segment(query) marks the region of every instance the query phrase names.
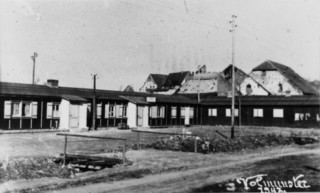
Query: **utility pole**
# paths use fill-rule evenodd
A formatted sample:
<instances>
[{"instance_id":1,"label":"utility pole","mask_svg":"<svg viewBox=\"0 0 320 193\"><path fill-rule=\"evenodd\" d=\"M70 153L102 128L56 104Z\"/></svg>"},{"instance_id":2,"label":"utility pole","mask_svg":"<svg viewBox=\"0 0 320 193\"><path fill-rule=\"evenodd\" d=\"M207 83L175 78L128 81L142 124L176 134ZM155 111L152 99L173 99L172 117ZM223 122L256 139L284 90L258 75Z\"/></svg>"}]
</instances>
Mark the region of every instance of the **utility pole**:
<instances>
[{"instance_id":1,"label":"utility pole","mask_svg":"<svg viewBox=\"0 0 320 193\"><path fill-rule=\"evenodd\" d=\"M232 34L232 99L231 116L232 116L231 123L231 137L233 140L234 136L234 128L235 110L235 75L235 68L234 70L235 62L235 50L234 52L235 44L235 29L237 26L235 22L235 20L237 17L236 15L232 15L232 20L230 22L231 26L231 30L230 31Z\"/></svg>"},{"instance_id":2,"label":"utility pole","mask_svg":"<svg viewBox=\"0 0 320 193\"><path fill-rule=\"evenodd\" d=\"M200 97L200 70L201 66L199 64L198 69L198 102L199 104L201 100Z\"/></svg>"},{"instance_id":3,"label":"utility pole","mask_svg":"<svg viewBox=\"0 0 320 193\"><path fill-rule=\"evenodd\" d=\"M96 106L96 82L97 74L93 74L92 76L93 80L93 96L92 111L92 130L96 130L96 115L97 111Z\"/></svg>"},{"instance_id":4,"label":"utility pole","mask_svg":"<svg viewBox=\"0 0 320 193\"><path fill-rule=\"evenodd\" d=\"M38 57L38 55L35 51L34 53L31 57L31 58L33 61L33 71L32 80L32 84L35 84L35 69L36 57Z\"/></svg>"}]
</instances>

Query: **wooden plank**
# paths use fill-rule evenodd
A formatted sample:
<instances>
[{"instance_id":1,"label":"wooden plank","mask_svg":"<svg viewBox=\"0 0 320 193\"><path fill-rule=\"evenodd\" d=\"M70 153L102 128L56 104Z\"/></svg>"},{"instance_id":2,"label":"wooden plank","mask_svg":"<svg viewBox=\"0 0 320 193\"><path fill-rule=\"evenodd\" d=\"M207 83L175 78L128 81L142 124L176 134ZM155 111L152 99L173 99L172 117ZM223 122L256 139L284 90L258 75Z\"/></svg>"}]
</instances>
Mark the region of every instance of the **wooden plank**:
<instances>
[{"instance_id":1,"label":"wooden plank","mask_svg":"<svg viewBox=\"0 0 320 193\"><path fill-rule=\"evenodd\" d=\"M57 135L62 136L67 136L76 137L91 138L102 139L117 140L121 140L126 141L126 139L122 138L105 137L95 136L83 135L77 134L61 133L57 133Z\"/></svg>"},{"instance_id":2,"label":"wooden plank","mask_svg":"<svg viewBox=\"0 0 320 193\"><path fill-rule=\"evenodd\" d=\"M188 134L174 133L159 132L151 131L147 131L135 130L131 130L132 132L145 133L159 134L168 135L181 135L194 136L198 136L193 134Z\"/></svg>"},{"instance_id":3,"label":"wooden plank","mask_svg":"<svg viewBox=\"0 0 320 193\"><path fill-rule=\"evenodd\" d=\"M66 152L67 146L67 136L65 136L65 140L64 149L64 158L63 165L66 165L66 160L67 156Z\"/></svg>"}]
</instances>

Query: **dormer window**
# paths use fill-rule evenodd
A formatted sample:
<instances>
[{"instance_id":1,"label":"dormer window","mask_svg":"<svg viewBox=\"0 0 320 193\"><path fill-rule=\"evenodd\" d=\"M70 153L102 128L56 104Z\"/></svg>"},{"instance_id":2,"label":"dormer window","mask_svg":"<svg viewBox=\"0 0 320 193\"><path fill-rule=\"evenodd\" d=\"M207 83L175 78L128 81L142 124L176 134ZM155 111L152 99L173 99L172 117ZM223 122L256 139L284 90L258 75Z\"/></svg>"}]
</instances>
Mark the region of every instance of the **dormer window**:
<instances>
[{"instance_id":1,"label":"dormer window","mask_svg":"<svg viewBox=\"0 0 320 193\"><path fill-rule=\"evenodd\" d=\"M247 84L246 89L246 93L247 95L251 95L252 93L252 91L251 84Z\"/></svg>"},{"instance_id":2,"label":"dormer window","mask_svg":"<svg viewBox=\"0 0 320 193\"><path fill-rule=\"evenodd\" d=\"M283 87L281 83L278 84L279 88L279 92L283 92Z\"/></svg>"}]
</instances>

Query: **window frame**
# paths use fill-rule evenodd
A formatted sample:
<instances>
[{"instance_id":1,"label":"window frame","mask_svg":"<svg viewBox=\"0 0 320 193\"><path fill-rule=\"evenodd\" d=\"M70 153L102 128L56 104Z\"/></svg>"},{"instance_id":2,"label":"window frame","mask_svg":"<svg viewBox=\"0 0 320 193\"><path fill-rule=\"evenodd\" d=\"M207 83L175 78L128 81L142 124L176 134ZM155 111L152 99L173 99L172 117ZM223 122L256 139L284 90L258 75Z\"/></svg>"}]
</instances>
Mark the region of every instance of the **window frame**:
<instances>
[{"instance_id":1,"label":"window frame","mask_svg":"<svg viewBox=\"0 0 320 193\"><path fill-rule=\"evenodd\" d=\"M254 108L253 111L253 117L255 117L259 118L264 117L264 115L263 108Z\"/></svg>"},{"instance_id":2,"label":"window frame","mask_svg":"<svg viewBox=\"0 0 320 193\"><path fill-rule=\"evenodd\" d=\"M217 108L209 108L208 111L208 116L211 117L217 117Z\"/></svg>"},{"instance_id":3,"label":"window frame","mask_svg":"<svg viewBox=\"0 0 320 193\"><path fill-rule=\"evenodd\" d=\"M274 108L273 111L273 118L284 118L284 109ZM279 116L278 114L279 112Z\"/></svg>"},{"instance_id":4,"label":"window frame","mask_svg":"<svg viewBox=\"0 0 320 193\"><path fill-rule=\"evenodd\" d=\"M186 107L180 107L180 118L185 118Z\"/></svg>"},{"instance_id":5,"label":"window frame","mask_svg":"<svg viewBox=\"0 0 320 193\"><path fill-rule=\"evenodd\" d=\"M230 108L226 108L225 113L226 117L231 117L232 116L231 109ZM236 107L234 110L234 115L235 117L239 117L239 111ZM229 111L230 114L226 113Z\"/></svg>"},{"instance_id":6,"label":"window frame","mask_svg":"<svg viewBox=\"0 0 320 193\"><path fill-rule=\"evenodd\" d=\"M189 110L189 118L194 118L194 107L190 107Z\"/></svg>"},{"instance_id":7,"label":"window frame","mask_svg":"<svg viewBox=\"0 0 320 193\"><path fill-rule=\"evenodd\" d=\"M11 117L14 118L18 118L22 117L22 101L12 101L11 104ZM15 108L14 107L16 103L18 106L17 112L18 112L17 114L13 113L15 112Z\"/></svg>"},{"instance_id":8,"label":"window frame","mask_svg":"<svg viewBox=\"0 0 320 193\"><path fill-rule=\"evenodd\" d=\"M5 100L4 103L4 119L9 119L14 118L12 119L21 118L28 118L33 119L37 118L38 112L38 102L36 101L32 101L22 100L20 101L16 100L10 101L12 100ZM29 111L27 114L24 112L22 111L25 111L27 106L29 107Z\"/></svg>"},{"instance_id":9,"label":"window frame","mask_svg":"<svg viewBox=\"0 0 320 193\"><path fill-rule=\"evenodd\" d=\"M111 104L109 106L109 112L108 110L109 114L108 118L115 118L116 116L116 106L117 105Z\"/></svg>"},{"instance_id":10,"label":"window frame","mask_svg":"<svg viewBox=\"0 0 320 193\"><path fill-rule=\"evenodd\" d=\"M32 116L32 102L30 101L22 101L21 103L22 107L21 108L21 117L24 118L31 118ZM26 110L26 107L29 107L29 111L27 115L26 111L27 109Z\"/></svg>"},{"instance_id":11,"label":"window frame","mask_svg":"<svg viewBox=\"0 0 320 193\"><path fill-rule=\"evenodd\" d=\"M60 118L60 104L58 103L53 103L52 106L52 118Z\"/></svg>"},{"instance_id":12,"label":"window frame","mask_svg":"<svg viewBox=\"0 0 320 193\"><path fill-rule=\"evenodd\" d=\"M177 118L177 106L171 106L171 118L173 119ZM174 112L174 113L173 114L173 112Z\"/></svg>"}]
</instances>

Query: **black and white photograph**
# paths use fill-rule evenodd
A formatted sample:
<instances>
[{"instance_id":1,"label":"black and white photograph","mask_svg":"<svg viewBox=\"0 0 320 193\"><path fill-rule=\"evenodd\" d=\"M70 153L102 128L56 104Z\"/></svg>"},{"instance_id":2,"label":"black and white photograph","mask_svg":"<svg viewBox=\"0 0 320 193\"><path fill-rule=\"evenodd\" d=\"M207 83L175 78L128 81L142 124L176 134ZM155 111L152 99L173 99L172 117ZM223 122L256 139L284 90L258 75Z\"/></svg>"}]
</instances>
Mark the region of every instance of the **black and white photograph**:
<instances>
[{"instance_id":1,"label":"black and white photograph","mask_svg":"<svg viewBox=\"0 0 320 193\"><path fill-rule=\"evenodd\" d=\"M250 192L267 193L320 192L320 0L0 0L0 192L7 193L169 193Z\"/></svg>"}]
</instances>

